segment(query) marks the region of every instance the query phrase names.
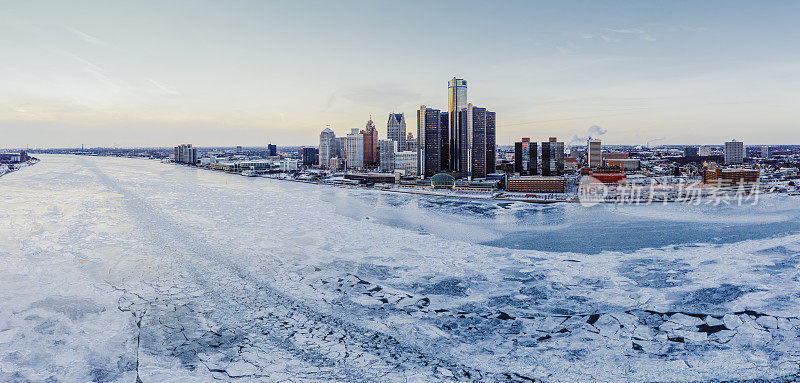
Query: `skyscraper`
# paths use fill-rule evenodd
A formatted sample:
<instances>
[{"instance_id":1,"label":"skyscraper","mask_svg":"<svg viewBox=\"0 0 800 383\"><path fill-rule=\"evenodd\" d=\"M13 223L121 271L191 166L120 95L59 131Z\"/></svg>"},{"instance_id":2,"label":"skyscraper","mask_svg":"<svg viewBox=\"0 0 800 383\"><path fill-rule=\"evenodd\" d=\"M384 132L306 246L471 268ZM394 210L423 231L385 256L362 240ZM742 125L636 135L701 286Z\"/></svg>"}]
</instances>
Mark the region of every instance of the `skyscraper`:
<instances>
[{"instance_id":1,"label":"skyscraper","mask_svg":"<svg viewBox=\"0 0 800 383\"><path fill-rule=\"evenodd\" d=\"M448 82L448 91L449 133L448 141L449 145L449 164L448 169L455 172L462 172L462 165L461 161L466 157L462 155L463 144L461 141L465 135L462 131L463 129L461 125L462 119L458 117L461 110L467 107L467 81L454 77Z\"/></svg>"},{"instance_id":2,"label":"skyscraper","mask_svg":"<svg viewBox=\"0 0 800 383\"><path fill-rule=\"evenodd\" d=\"M494 172L495 162L495 128L494 124L495 114L483 108L468 104L466 108L462 109L459 114L461 136L459 140L461 147L460 153L461 175L470 179L479 178L486 178L487 174Z\"/></svg>"},{"instance_id":3,"label":"skyscraper","mask_svg":"<svg viewBox=\"0 0 800 383\"><path fill-rule=\"evenodd\" d=\"M310 167L318 163L318 149L314 147L300 147L300 153L301 157L303 166Z\"/></svg>"},{"instance_id":4,"label":"skyscraper","mask_svg":"<svg viewBox=\"0 0 800 383\"><path fill-rule=\"evenodd\" d=\"M406 125L405 118L403 113L390 113L389 118L387 124L387 139L395 141L398 143L398 151L405 151L407 147L406 144Z\"/></svg>"},{"instance_id":5,"label":"skyscraper","mask_svg":"<svg viewBox=\"0 0 800 383\"><path fill-rule=\"evenodd\" d=\"M603 163L602 158L602 148L601 141L597 139L589 139L587 142L587 163L590 168L597 168L601 167Z\"/></svg>"},{"instance_id":6,"label":"skyscraper","mask_svg":"<svg viewBox=\"0 0 800 383\"><path fill-rule=\"evenodd\" d=\"M556 137L550 137L547 142L542 142L541 147L542 157L541 155L542 169L542 176L558 176L564 173L564 142L558 142Z\"/></svg>"},{"instance_id":7,"label":"skyscraper","mask_svg":"<svg viewBox=\"0 0 800 383\"><path fill-rule=\"evenodd\" d=\"M378 133L370 116L370 119L367 123L365 129L362 134L364 135L363 141L364 153L363 155L365 167L374 166L378 165Z\"/></svg>"},{"instance_id":8,"label":"skyscraper","mask_svg":"<svg viewBox=\"0 0 800 383\"><path fill-rule=\"evenodd\" d=\"M379 149L380 153L379 158L380 162L379 166L379 170L383 172L390 172L394 171L395 155L398 151L398 142L394 140L389 139L385 140L379 140Z\"/></svg>"},{"instance_id":9,"label":"skyscraper","mask_svg":"<svg viewBox=\"0 0 800 383\"><path fill-rule=\"evenodd\" d=\"M770 152L770 147L768 146L762 146L761 149L761 158L764 159L768 159L771 157Z\"/></svg>"},{"instance_id":10,"label":"skyscraper","mask_svg":"<svg viewBox=\"0 0 800 383\"><path fill-rule=\"evenodd\" d=\"M322 168L329 168L330 159L338 156L337 144L335 134L330 128L326 128L320 133L319 152L319 163Z\"/></svg>"},{"instance_id":11,"label":"skyscraper","mask_svg":"<svg viewBox=\"0 0 800 383\"><path fill-rule=\"evenodd\" d=\"M738 164L742 164L744 161L744 147L742 142L733 140L725 143L724 148L724 160L726 165Z\"/></svg>"},{"instance_id":12,"label":"skyscraper","mask_svg":"<svg viewBox=\"0 0 800 383\"><path fill-rule=\"evenodd\" d=\"M442 170L441 155L441 139L442 123L441 111L437 109L430 109L422 105L417 112L417 135L418 139L417 162L417 174L422 178L431 177Z\"/></svg>"},{"instance_id":13,"label":"skyscraper","mask_svg":"<svg viewBox=\"0 0 800 383\"><path fill-rule=\"evenodd\" d=\"M515 145L514 162L515 160L514 171L522 175L534 175L538 174L538 152L537 154L538 147L536 142L530 142L530 138L522 138L522 142L516 142Z\"/></svg>"},{"instance_id":14,"label":"skyscraper","mask_svg":"<svg viewBox=\"0 0 800 383\"><path fill-rule=\"evenodd\" d=\"M496 112L486 111L486 168L487 174L495 173L496 169L496 124Z\"/></svg>"},{"instance_id":15,"label":"skyscraper","mask_svg":"<svg viewBox=\"0 0 800 383\"><path fill-rule=\"evenodd\" d=\"M346 134L346 146L345 150L346 168L349 169L364 168L364 136L363 132L356 128L353 128L350 134Z\"/></svg>"},{"instance_id":16,"label":"skyscraper","mask_svg":"<svg viewBox=\"0 0 800 383\"><path fill-rule=\"evenodd\" d=\"M193 164L197 163L197 148L193 147L192 144L181 144L181 145L174 147L174 162L180 163Z\"/></svg>"}]
</instances>

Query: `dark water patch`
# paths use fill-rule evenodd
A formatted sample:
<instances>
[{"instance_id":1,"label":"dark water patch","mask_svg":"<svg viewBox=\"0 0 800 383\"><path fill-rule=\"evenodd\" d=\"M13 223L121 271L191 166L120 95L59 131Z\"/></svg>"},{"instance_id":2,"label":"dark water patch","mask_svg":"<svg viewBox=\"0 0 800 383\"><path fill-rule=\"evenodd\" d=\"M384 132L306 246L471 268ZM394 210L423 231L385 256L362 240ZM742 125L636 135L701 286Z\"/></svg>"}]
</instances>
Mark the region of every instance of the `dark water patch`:
<instances>
[{"instance_id":1,"label":"dark water patch","mask_svg":"<svg viewBox=\"0 0 800 383\"><path fill-rule=\"evenodd\" d=\"M678 309L684 311L707 312L714 312L719 311L727 305L746 294L754 290L751 288L729 284L723 284L718 287L714 287L704 288L693 291L687 293L673 305Z\"/></svg>"},{"instance_id":2,"label":"dark water patch","mask_svg":"<svg viewBox=\"0 0 800 383\"><path fill-rule=\"evenodd\" d=\"M569 221L549 218L545 224L531 225L531 229L514 232L494 240L482 242L482 244L495 247L556 252L570 252L590 254L596 254L606 251L614 251L630 253L645 248L658 248L670 246L697 246L698 243L719 245L747 240L772 238L792 234L800 231L800 224L795 221L790 221L762 224L742 224L732 225L662 221L626 220L622 222L583 222L570 220L566 227L558 226Z\"/></svg>"},{"instance_id":3,"label":"dark water patch","mask_svg":"<svg viewBox=\"0 0 800 383\"><path fill-rule=\"evenodd\" d=\"M419 293L424 294L442 295L451 296L467 296L466 292L468 288L468 284L467 282L457 278L448 278L438 282L422 287Z\"/></svg>"}]
</instances>

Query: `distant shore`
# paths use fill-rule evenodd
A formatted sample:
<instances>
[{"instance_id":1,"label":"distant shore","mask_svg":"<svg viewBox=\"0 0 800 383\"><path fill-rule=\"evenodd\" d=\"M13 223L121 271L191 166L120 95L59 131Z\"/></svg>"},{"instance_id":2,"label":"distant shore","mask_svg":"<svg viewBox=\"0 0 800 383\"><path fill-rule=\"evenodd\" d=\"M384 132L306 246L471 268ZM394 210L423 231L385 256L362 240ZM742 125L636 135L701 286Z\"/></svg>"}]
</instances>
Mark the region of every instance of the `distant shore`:
<instances>
[{"instance_id":1,"label":"distant shore","mask_svg":"<svg viewBox=\"0 0 800 383\"><path fill-rule=\"evenodd\" d=\"M0 177L11 173L26 167L34 165L40 161L38 158L32 157L27 161L22 163L12 164L0 164Z\"/></svg>"}]
</instances>

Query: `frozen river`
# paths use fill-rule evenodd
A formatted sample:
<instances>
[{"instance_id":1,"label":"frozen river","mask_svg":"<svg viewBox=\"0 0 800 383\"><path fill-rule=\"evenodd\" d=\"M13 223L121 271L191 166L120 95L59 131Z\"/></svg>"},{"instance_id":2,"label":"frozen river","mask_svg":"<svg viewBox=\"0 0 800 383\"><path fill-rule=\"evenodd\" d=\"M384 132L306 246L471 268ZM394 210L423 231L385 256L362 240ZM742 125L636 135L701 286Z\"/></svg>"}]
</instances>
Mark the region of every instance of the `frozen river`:
<instances>
[{"instance_id":1,"label":"frozen river","mask_svg":"<svg viewBox=\"0 0 800 383\"><path fill-rule=\"evenodd\" d=\"M577 204L538 205L490 201L474 201L331 187L231 175L137 159L41 155L42 162L0 179L0 381L104 381L141 382L237 380L248 381L593 381L686 381L756 379L781 381L798 376L800 356L800 198L763 195L757 206L668 205L582 207Z\"/></svg>"}]
</instances>

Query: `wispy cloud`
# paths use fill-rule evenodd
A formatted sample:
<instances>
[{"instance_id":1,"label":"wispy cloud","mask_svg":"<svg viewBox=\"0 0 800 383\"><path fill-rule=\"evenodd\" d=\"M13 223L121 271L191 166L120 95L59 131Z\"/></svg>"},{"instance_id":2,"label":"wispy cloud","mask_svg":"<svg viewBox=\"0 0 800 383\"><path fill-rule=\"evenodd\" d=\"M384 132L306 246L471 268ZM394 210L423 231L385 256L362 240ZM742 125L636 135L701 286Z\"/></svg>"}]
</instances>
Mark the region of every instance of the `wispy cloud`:
<instances>
[{"instance_id":1,"label":"wispy cloud","mask_svg":"<svg viewBox=\"0 0 800 383\"><path fill-rule=\"evenodd\" d=\"M613 29L609 28L608 31L616 33L623 34L635 35L639 36L645 40L650 41L655 41L655 39L647 32L641 29L636 28L632 29Z\"/></svg>"},{"instance_id":2,"label":"wispy cloud","mask_svg":"<svg viewBox=\"0 0 800 383\"><path fill-rule=\"evenodd\" d=\"M74 34L83 41L96 46L106 47L110 44L94 36L90 35L75 28L69 26L65 26L64 28Z\"/></svg>"},{"instance_id":3,"label":"wispy cloud","mask_svg":"<svg viewBox=\"0 0 800 383\"><path fill-rule=\"evenodd\" d=\"M168 95L176 95L180 94L175 88L171 86L152 79L148 79L148 82L156 88L160 93Z\"/></svg>"}]
</instances>

